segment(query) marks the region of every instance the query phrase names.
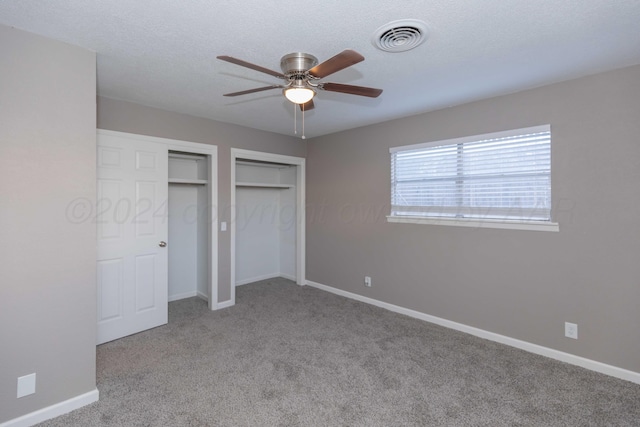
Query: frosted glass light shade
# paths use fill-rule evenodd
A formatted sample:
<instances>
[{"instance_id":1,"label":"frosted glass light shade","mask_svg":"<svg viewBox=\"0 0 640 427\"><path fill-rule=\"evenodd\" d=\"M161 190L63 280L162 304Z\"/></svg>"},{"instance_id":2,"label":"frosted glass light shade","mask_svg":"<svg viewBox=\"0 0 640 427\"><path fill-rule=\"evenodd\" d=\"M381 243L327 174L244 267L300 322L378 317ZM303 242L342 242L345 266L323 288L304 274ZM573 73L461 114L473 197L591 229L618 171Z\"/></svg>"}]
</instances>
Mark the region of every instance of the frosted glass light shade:
<instances>
[{"instance_id":1,"label":"frosted glass light shade","mask_svg":"<svg viewBox=\"0 0 640 427\"><path fill-rule=\"evenodd\" d=\"M294 88L288 88L284 90L284 94L287 99L296 104L304 104L311 100L314 97L315 93L312 89L304 87L302 88L292 87Z\"/></svg>"}]
</instances>

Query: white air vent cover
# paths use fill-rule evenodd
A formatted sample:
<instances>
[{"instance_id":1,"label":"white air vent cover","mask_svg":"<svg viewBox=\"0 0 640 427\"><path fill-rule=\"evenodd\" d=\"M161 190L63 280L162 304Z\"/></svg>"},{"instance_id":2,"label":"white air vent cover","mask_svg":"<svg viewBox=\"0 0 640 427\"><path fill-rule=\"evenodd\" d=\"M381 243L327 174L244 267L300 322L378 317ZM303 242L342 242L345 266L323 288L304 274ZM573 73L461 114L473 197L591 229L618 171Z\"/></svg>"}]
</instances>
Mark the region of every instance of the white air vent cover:
<instances>
[{"instance_id":1,"label":"white air vent cover","mask_svg":"<svg viewBox=\"0 0 640 427\"><path fill-rule=\"evenodd\" d=\"M401 20L393 21L377 29L372 38L372 43L378 48L384 51L393 52L403 52L414 48L421 44L427 39L428 33L426 23L418 20L407 19Z\"/></svg>"}]
</instances>

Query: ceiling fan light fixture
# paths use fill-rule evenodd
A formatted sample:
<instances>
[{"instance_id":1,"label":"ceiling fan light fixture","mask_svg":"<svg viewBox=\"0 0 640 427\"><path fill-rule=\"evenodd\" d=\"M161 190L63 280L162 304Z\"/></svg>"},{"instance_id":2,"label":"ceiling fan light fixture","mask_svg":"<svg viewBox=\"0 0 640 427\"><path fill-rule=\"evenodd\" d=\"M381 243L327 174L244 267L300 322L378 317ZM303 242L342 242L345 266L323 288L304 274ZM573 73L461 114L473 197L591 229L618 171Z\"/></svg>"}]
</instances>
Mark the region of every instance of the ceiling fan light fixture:
<instances>
[{"instance_id":1,"label":"ceiling fan light fixture","mask_svg":"<svg viewBox=\"0 0 640 427\"><path fill-rule=\"evenodd\" d=\"M295 87L290 87L283 90L285 97L290 101L295 104L304 104L311 100L315 96L315 92L311 88L307 87L297 87L293 86Z\"/></svg>"}]
</instances>

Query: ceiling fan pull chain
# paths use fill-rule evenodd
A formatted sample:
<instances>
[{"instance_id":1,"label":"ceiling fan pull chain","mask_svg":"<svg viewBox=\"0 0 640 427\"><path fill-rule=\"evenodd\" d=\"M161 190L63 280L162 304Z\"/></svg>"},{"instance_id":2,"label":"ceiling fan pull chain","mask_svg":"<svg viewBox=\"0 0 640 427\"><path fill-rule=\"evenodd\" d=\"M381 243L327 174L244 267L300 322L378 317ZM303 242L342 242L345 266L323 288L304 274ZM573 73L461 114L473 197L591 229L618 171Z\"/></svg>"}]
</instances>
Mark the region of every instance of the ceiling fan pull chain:
<instances>
[{"instance_id":1,"label":"ceiling fan pull chain","mask_svg":"<svg viewBox=\"0 0 640 427\"><path fill-rule=\"evenodd\" d=\"M297 134L297 105L295 104L293 104L294 112L294 134L298 135Z\"/></svg>"},{"instance_id":2,"label":"ceiling fan pull chain","mask_svg":"<svg viewBox=\"0 0 640 427\"><path fill-rule=\"evenodd\" d=\"M302 134L301 138L304 139L306 139L305 134L305 120L304 122L305 114L305 108L303 103L302 106Z\"/></svg>"}]
</instances>

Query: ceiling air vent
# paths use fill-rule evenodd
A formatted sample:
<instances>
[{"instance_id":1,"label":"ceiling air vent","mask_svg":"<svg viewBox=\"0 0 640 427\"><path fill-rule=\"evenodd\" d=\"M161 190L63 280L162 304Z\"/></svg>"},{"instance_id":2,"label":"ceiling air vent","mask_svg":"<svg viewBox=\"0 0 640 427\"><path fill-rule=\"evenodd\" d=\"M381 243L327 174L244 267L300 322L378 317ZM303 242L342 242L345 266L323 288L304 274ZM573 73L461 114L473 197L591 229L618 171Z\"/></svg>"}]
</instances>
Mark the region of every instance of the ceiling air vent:
<instances>
[{"instance_id":1,"label":"ceiling air vent","mask_svg":"<svg viewBox=\"0 0 640 427\"><path fill-rule=\"evenodd\" d=\"M418 20L406 19L408 20L399 20L388 23L377 29L372 38L372 43L378 48L384 51L391 52L401 52L410 50L421 44L427 39L428 33L426 23Z\"/></svg>"}]
</instances>

